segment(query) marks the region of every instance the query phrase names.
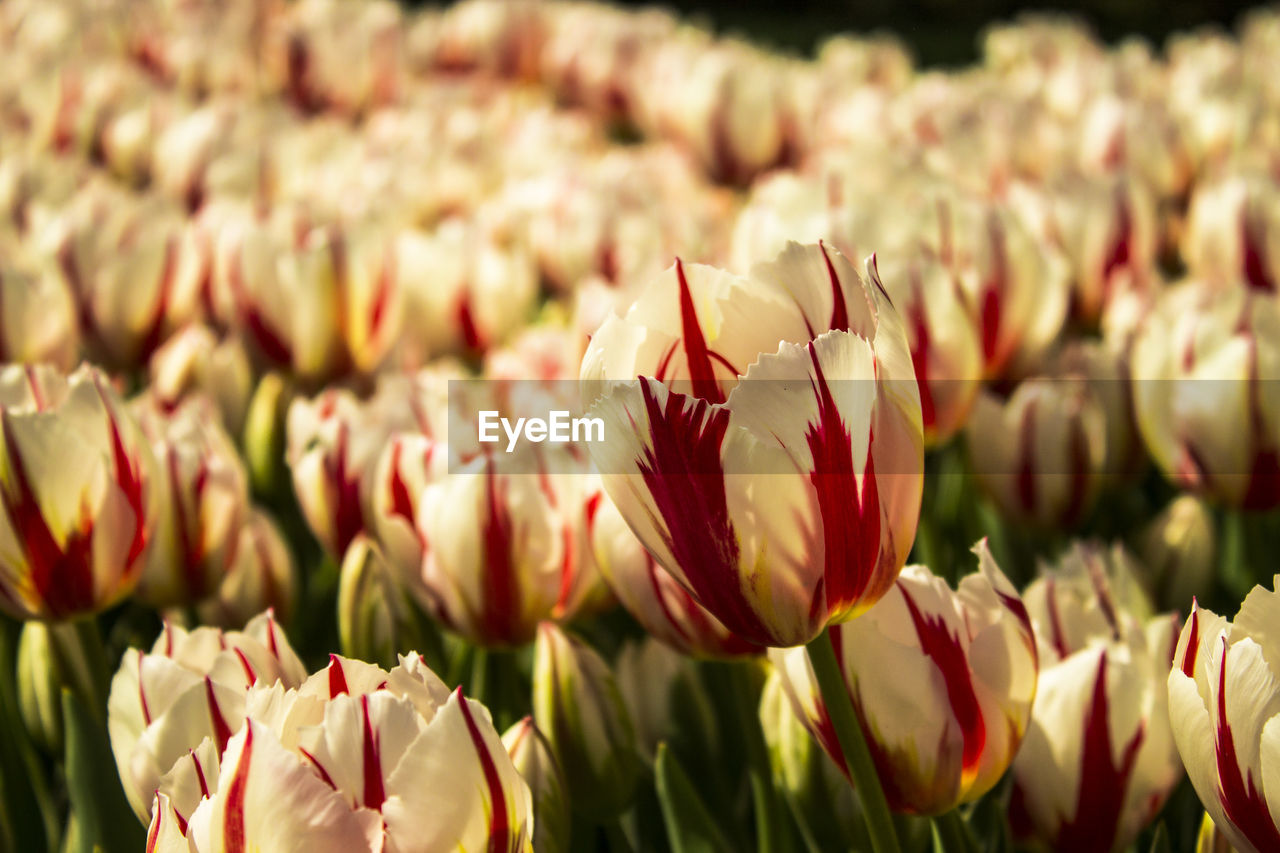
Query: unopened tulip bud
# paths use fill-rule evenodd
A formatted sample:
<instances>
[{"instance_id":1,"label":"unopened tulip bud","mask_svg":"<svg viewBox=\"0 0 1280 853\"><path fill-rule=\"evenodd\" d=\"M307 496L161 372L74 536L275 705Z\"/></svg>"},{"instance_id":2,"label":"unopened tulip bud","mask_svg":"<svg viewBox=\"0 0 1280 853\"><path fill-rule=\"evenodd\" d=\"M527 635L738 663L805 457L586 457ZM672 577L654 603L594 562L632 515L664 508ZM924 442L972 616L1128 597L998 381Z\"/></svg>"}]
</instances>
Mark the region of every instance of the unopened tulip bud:
<instances>
[{"instance_id":1,"label":"unopened tulip bud","mask_svg":"<svg viewBox=\"0 0 1280 853\"><path fill-rule=\"evenodd\" d=\"M529 786L533 797L534 819L533 846L538 853L566 853L569 849L571 833L571 817L567 786L564 776L547 740L529 716L505 731L502 740L517 771Z\"/></svg>"},{"instance_id":2,"label":"unopened tulip bud","mask_svg":"<svg viewBox=\"0 0 1280 853\"><path fill-rule=\"evenodd\" d=\"M1159 605L1175 610L1186 611L1195 597L1208 595L1213 582L1217 545L1213 517L1204 501L1194 496L1185 494L1175 499L1150 522L1138 539L1138 551L1147 572L1148 585Z\"/></svg>"},{"instance_id":3,"label":"unopened tulip bud","mask_svg":"<svg viewBox=\"0 0 1280 853\"><path fill-rule=\"evenodd\" d=\"M603 659L592 649L547 621L539 626L535 650L533 698L534 720L546 736L567 778L573 810L598 820L616 816L629 805L638 780L640 767L633 724L613 674Z\"/></svg>"},{"instance_id":4,"label":"unopened tulip bud","mask_svg":"<svg viewBox=\"0 0 1280 853\"><path fill-rule=\"evenodd\" d=\"M84 654L84 644L76 637L80 627L74 624L27 621L23 626L19 642L17 662L17 680L19 708L28 732L36 742L52 753L61 754L63 741L63 727L60 692L66 687L85 699L97 696L96 679Z\"/></svg>"},{"instance_id":5,"label":"unopened tulip bud","mask_svg":"<svg viewBox=\"0 0 1280 853\"><path fill-rule=\"evenodd\" d=\"M276 494L285 481L285 418L293 393L285 379L279 373L268 373L259 382L251 397L245 418L243 445L254 491L265 494Z\"/></svg>"},{"instance_id":6,"label":"unopened tulip bud","mask_svg":"<svg viewBox=\"0 0 1280 853\"><path fill-rule=\"evenodd\" d=\"M359 534L350 543L341 564L338 592L338 632L343 655L361 660L375 662L395 662L398 653L419 645L412 637L412 622L411 605L380 548L366 534Z\"/></svg>"},{"instance_id":7,"label":"unopened tulip bud","mask_svg":"<svg viewBox=\"0 0 1280 853\"><path fill-rule=\"evenodd\" d=\"M636 732L637 748L644 759L651 764L662 741L674 746L697 745L713 755L718 737L712 706L703 683L697 677L690 659L651 637L640 641L626 643L618 653L614 667L618 687L628 709Z\"/></svg>"}]
</instances>

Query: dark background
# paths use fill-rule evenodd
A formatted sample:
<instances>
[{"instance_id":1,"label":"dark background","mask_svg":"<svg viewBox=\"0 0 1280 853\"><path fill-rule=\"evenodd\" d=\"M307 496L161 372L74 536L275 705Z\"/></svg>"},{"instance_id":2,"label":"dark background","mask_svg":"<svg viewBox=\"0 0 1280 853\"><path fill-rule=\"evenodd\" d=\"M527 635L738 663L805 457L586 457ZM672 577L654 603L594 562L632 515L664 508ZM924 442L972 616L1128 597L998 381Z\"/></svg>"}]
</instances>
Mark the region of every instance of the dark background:
<instances>
[{"instance_id":1,"label":"dark background","mask_svg":"<svg viewBox=\"0 0 1280 853\"><path fill-rule=\"evenodd\" d=\"M1143 36L1158 49L1170 33L1209 25L1232 30L1241 13L1259 4L1243 2L1206 2L1202 0L1085 0L1075 3L1042 4L998 0L789 0L668 0L658 4L711 23L718 32L745 34L754 41L807 55L824 37L839 32L887 31L897 35L910 49L919 63L932 66L956 66L975 60L982 31L992 22L1016 19L1021 13L1041 11L1064 12L1082 20L1099 36L1110 43L1131 35ZM655 5L651 2L623 2L632 6Z\"/></svg>"}]
</instances>

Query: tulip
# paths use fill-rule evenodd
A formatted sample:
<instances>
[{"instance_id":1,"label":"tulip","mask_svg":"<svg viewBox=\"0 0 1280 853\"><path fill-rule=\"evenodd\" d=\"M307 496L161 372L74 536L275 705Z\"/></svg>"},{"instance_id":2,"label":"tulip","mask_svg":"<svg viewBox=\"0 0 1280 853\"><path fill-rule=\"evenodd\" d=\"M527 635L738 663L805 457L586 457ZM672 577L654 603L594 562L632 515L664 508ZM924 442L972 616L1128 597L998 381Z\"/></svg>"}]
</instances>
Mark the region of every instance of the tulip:
<instances>
[{"instance_id":1,"label":"tulip","mask_svg":"<svg viewBox=\"0 0 1280 853\"><path fill-rule=\"evenodd\" d=\"M341 647L346 655L374 661L394 660L398 652L412 644L404 641L411 624L410 606L398 581L379 548L364 534L358 534L349 545L340 566L338 596L338 631Z\"/></svg>"},{"instance_id":2,"label":"tulip","mask_svg":"<svg viewBox=\"0 0 1280 853\"><path fill-rule=\"evenodd\" d=\"M60 693L66 688L85 701L100 702L106 677L95 671L82 636L83 626L72 623L55 623L29 621L23 624L19 641L16 669L18 706L27 731L38 744L55 754L62 752L64 728Z\"/></svg>"},{"instance_id":3,"label":"tulip","mask_svg":"<svg viewBox=\"0 0 1280 853\"><path fill-rule=\"evenodd\" d=\"M1079 525L1091 508L1102 483L1107 451L1107 417L1090 387L1081 376L1059 378L1033 378L1020 383L1009 398L1003 402L991 391L980 392L965 431L971 467L976 479L1006 516L1050 530Z\"/></svg>"},{"instance_id":4,"label":"tulip","mask_svg":"<svg viewBox=\"0 0 1280 853\"><path fill-rule=\"evenodd\" d=\"M539 622L546 619L566 620L599 602L602 581L590 557L585 528L590 479L585 473L573 473L577 464L565 447L533 452L528 444L520 457L507 457L502 464L515 466L504 472L492 456L477 457L449 476L428 484L421 492L417 508L417 528L423 547L420 587L426 608L445 626L477 644L492 647L517 647L533 639Z\"/></svg>"},{"instance_id":5,"label":"tulip","mask_svg":"<svg viewBox=\"0 0 1280 853\"><path fill-rule=\"evenodd\" d=\"M159 498L155 461L139 430L104 377L93 367L83 366L66 378L53 368L12 366L0 369L0 429L3 433L3 465L0 469L0 519L8 544L0 561L0 610L18 619L67 619L95 613L120 601L135 588L146 562L146 549L154 536Z\"/></svg>"},{"instance_id":6,"label":"tulip","mask_svg":"<svg viewBox=\"0 0 1280 853\"><path fill-rule=\"evenodd\" d=\"M976 325L967 313L955 275L942 264L926 256L895 256L890 254L882 256L878 265L886 290L904 319L916 378L919 385L925 445L941 445L963 428L979 391L983 372L983 359Z\"/></svg>"},{"instance_id":7,"label":"tulip","mask_svg":"<svg viewBox=\"0 0 1280 853\"><path fill-rule=\"evenodd\" d=\"M1191 495L1183 494L1173 500L1141 531L1137 543L1137 550L1146 569L1147 587L1162 605L1179 608L1198 595L1204 596L1211 590L1216 566L1217 542L1213 518L1205 502Z\"/></svg>"},{"instance_id":8,"label":"tulip","mask_svg":"<svg viewBox=\"0 0 1280 853\"><path fill-rule=\"evenodd\" d=\"M144 824L151 819L152 798L163 775L207 737L213 741L219 755L245 718L245 693L256 681L298 686L307 674L270 612L256 616L241 632L227 632L202 626L189 632L168 622L149 653L128 649L112 682L108 706L108 727L112 748L128 800Z\"/></svg>"},{"instance_id":9,"label":"tulip","mask_svg":"<svg viewBox=\"0 0 1280 853\"><path fill-rule=\"evenodd\" d=\"M1149 616L1150 607L1124 552L1117 549L1108 554L1078 546L1067 554L1058 570L1034 582L1023 595L1035 629L1042 664L1029 728L1013 766L1014 785L1010 819L1016 834L1036 838L1056 850L1125 850L1160 810L1182 773L1174 745L1165 693L1160 684L1172 652L1179 620L1169 614Z\"/></svg>"},{"instance_id":10,"label":"tulip","mask_svg":"<svg viewBox=\"0 0 1280 853\"><path fill-rule=\"evenodd\" d=\"M1280 301L1239 287L1213 288L1198 284L1187 284L1163 293L1134 341L1131 359L1134 403L1140 431L1150 453L1167 478L1182 487L1244 509L1263 510L1280 504L1280 412L1268 390L1280 376L1275 341L1280 340Z\"/></svg>"},{"instance_id":11,"label":"tulip","mask_svg":"<svg viewBox=\"0 0 1280 853\"><path fill-rule=\"evenodd\" d=\"M180 761L160 785L150 833L197 851L222 850L238 842L250 849L274 849L282 838L310 849L324 849L334 835L345 845L336 849L426 851L465 849L530 851L533 805L528 787L516 771L483 706L449 690L415 655L408 655L390 672L369 664L337 657L296 688L259 681L245 696L246 723L228 742L217 765L203 758L204 745L190 754L202 759L199 780ZM180 807L193 802L196 806L184 820ZM171 815L176 826L164 828Z\"/></svg>"},{"instance_id":12,"label":"tulip","mask_svg":"<svg viewBox=\"0 0 1280 853\"><path fill-rule=\"evenodd\" d=\"M827 624L856 616L888 590L911 548L921 495L922 435L919 396L901 321L879 285L866 283L843 256L823 247L791 244L773 263L757 265L744 279L708 267L678 263L648 288L626 316L609 318L594 336L583 362L582 379L604 385L588 413L603 419L605 440L587 445L609 496L650 553L725 627L748 641L771 646L794 646L815 638Z\"/></svg>"},{"instance_id":13,"label":"tulip","mask_svg":"<svg viewBox=\"0 0 1280 853\"><path fill-rule=\"evenodd\" d=\"M298 240L283 232L291 225L284 216L264 225L248 222L227 225L219 236L220 249L228 259L224 278L234 306L236 322L258 355L268 363L291 371L304 383L315 384L346 374L369 374L379 367L399 338L402 318L402 298L391 241L373 229L311 227Z\"/></svg>"},{"instance_id":14,"label":"tulip","mask_svg":"<svg viewBox=\"0 0 1280 853\"><path fill-rule=\"evenodd\" d=\"M673 576L659 565L627 526L612 501L602 494L588 513L589 535L596 565L623 607L654 637L674 649L686 654L716 658L729 658L759 653L763 648L734 634L692 597Z\"/></svg>"},{"instance_id":15,"label":"tulip","mask_svg":"<svg viewBox=\"0 0 1280 853\"><path fill-rule=\"evenodd\" d=\"M981 541L975 548L981 573L964 578L956 592L922 566L906 567L889 594L863 616L830 629L846 683L891 808L912 814L935 815L979 798L994 786L1011 763L1028 725L1036 689L1037 656L1031 626L1021 601ZM846 766L805 650L773 650L769 653L796 714L842 769Z\"/></svg>"},{"instance_id":16,"label":"tulip","mask_svg":"<svg viewBox=\"0 0 1280 853\"><path fill-rule=\"evenodd\" d=\"M175 333L153 355L149 363L150 391L165 408L174 409L187 394L203 393L216 403L223 425L231 436L241 436L253 387L254 378L245 347L239 339L232 337L219 340L207 326L190 325Z\"/></svg>"},{"instance_id":17,"label":"tulip","mask_svg":"<svg viewBox=\"0 0 1280 853\"><path fill-rule=\"evenodd\" d=\"M61 277L50 274L40 275L21 266L0 266L0 297L3 301L4 311L0 324L0 361L30 364L47 363L69 370L75 363L78 350L78 338L75 306L71 292Z\"/></svg>"},{"instance_id":18,"label":"tulip","mask_svg":"<svg viewBox=\"0 0 1280 853\"><path fill-rule=\"evenodd\" d=\"M405 312L415 320L406 331L407 342L419 358L450 352L479 353L518 330L533 309L537 292L536 266L530 253L520 245L503 246L490 235L454 218L441 223L432 234L406 231L399 236L396 247L397 279L405 294Z\"/></svg>"},{"instance_id":19,"label":"tulip","mask_svg":"<svg viewBox=\"0 0 1280 853\"><path fill-rule=\"evenodd\" d=\"M535 815L533 841L534 849L542 853L562 853L569 849L571 827L567 785L563 774L547 740L534 724L531 717L526 717L505 732L501 738L515 767L532 791Z\"/></svg>"},{"instance_id":20,"label":"tulip","mask_svg":"<svg viewBox=\"0 0 1280 853\"><path fill-rule=\"evenodd\" d=\"M1260 853L1280 846L1280 810L1277 806L1277 785L1271 769L1276 759L1275 720L1280 711L1280 691L1277 687L1273 661L1280 659L1272 634L1280 606L1273 584L1272 591L1257 585L1246 597L1232 623L1195 604L1181 633L1168 677L1169 714L1175 741L1190 780L1216 830L1240 853Z\"/></svg>"},{"instance_id":21,"label":"tulip","mask_svg":"<svg viewBox=\"0 0 1280 853\"><path fill-rule=\"evenodd\" d=\"M1249 288L1271 293L1280 292L1280 188L1271 176L1245 172L1198 184L1191 200L1183 243L1183 252L1191 273L1220 284L1232 284L1242 280Z\"/></svg>"},{"instance_id":22,"label":"tulip","mask_svg":"<svg viewBox=\"0 0 1280 853\"><path fill-rule=\"evenodd\" d=\"M634 726L638 751L645 761L652 765L661 742L676 747L695 744L708 755L715 755L718 732L710 698L691 659L652 638L638 641L627 641L619 651L614 663L615 679Z\"/></svg>"},{"instance_id":23,"label":"tulip","mask_svg":"<svg viewBox=\"0 0 1280 853\"><path fill-rule=\"evenodd\" d=\"M230 628L247 624L257 613L270 610L287 623L294 610L297 584L297 574L290 548L279 526L269 514L257 508L250 508L238 533L233 556L215 592L195 607L200 623Z\"/></svg>"},{"instance_id":24,"label":"tulip","mask_svg":"<svg viewBox=\"0 0 1280 853\"><path fill-rule=\"evenodd\" d=\"M115 190L91 183L39 237L76 300L81 329L87 347L94 357L114 367L131 368L143 363L162 342L178 318L171 316L169 307L178 257L178 212L159 202L139 202Z\"/></svg>"},{"instance_id":25,"label":"tulip","mask_svg":"<svg viewBox=\"0 0 1280 853\"><path fill-rule=\"evenodd\" d=\"M297 399L289 406L286 425L287 457L296 494L304 516L313 532L331 556L339 560L356 535L367 527L370 474L386 441L401 425L408 426L413 418L413 411L394 411L386 399L364 403L346 390L330 388L312 400Z\"/></svg>"},{"instance_id":26,"label":"tulip","mask_svg":"<svg viewBox=\"0 0 1280 853\"><path fill-rule=\"evenodd\" d=\"M149 438L163 473L161 481L166 497L147 565L137 592L142 599L159 607L195 603L217 590L235 555L244 516L248 507L248 478L235 446L222 428L217 406L205 397L192 397L168 413L155 398L142 398L134 407L144 434Z\"/></svg>"},{"instance_id":27,"label":"tulip","mask_svg":"<svg viewBox=\"0 0 1280 853\"><path fill-rule=\"evenodd\" d=\"M571 803L575 812L600 820L615 817L630 804L638 779L640 767L634 727L612 672L598 654L548 621L539 626L535 650L533 700L534 722L547 738L568 782Z\"/></svg>"}]
</instances>

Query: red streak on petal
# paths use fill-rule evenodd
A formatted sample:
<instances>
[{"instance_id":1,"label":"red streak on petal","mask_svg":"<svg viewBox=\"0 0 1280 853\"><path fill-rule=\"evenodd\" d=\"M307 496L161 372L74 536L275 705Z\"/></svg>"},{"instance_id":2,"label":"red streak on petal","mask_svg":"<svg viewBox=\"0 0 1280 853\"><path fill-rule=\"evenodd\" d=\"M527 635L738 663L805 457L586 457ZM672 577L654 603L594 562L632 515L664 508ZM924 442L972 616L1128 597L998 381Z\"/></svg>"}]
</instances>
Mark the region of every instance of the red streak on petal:
<instances>
[{"instance_id":1,"label":"red streak on petal","mask_svg":"<svg viewBox=\"0 0 1280 853\"><path fill-rule=\"evenodd\" d=\"M1049 612L1050 632L1051 643L1060 658L1064 659L1070 655L1071 651L1067 643L1057 602L1056 587L1056 581L1052 578L1046 578L1046 605Z\"/></svg>"},{"instance_id":2,"label":"red streak on petal","mask_svg":"<svg viewBox=\"0 0 1280 853\"><path fill-rule=\"evenodd\" d=\"M412 499L407 485L401 475L400 466L403 449L403 443L397 438L392 445L390 494L392 514L404 518L412 527L415 523L415 513Z\"/></svg>"},{"instance_id":3,"label":"red streak on petal","mask_svg":"<svg viewBox=\"0 0 1280 853\"><path fill-rule=\"evenodd\" d=\"M1264 222L1256 213L1252 216L1247 203L1242 212L1240 232L1243 273L1246 283L1252 288L1268 292L1275 292L1277 288L1267 269L1267 242Z\"/></svg>"},{"instance_id":4,"label":"red streak on petal","mask_svg":"<svg viewBox=\"0 0 1280 853\"><path fill-rule=\"evenodd\" d=\"M178 256L174 238L171 237L167 242L158 285L159 291L153 314L139 348L138 355L139 359L146 359L156 350L163 341L164 327L167 316L173 283L173 278L176 272Z\"/></svg>"},{"instance_id":5,"label":"red streak on petal","mask_svg":"<svg viewBox=\"0 0 1280 853\"><path fill-rule=\"evenodd\" d=\"M513 834L510 824L505 793L494 761L472 716L468 703L459 687L455 693L464 721L480 762L490 801L490 825L488 850L492 853L512 853L518 849L518 838Z\"/></svg>"},{"instance_id":6,"label":"red streak on petal","mask_svg":"<svg viewBox=\"0 0 1280 853\"><path fill-rule=\"evenodd\" d=\"M833 297L833 310L829 326L831 330L851 331L847 305L842 284L831 261L824 243L819 240L819 245L832 289Z\"/></svg>"},{"instance_id":7,"label":"red streak on petal","mask_svg":"<svg viewBox=\"0 0 1280 853\"><path fill-rule=\"evenodd\" d=\"M211 679L206 675L205 680L206 699L212 726L214 731L215 741L219 754L223 753L232 734L231 730L225 720L217 703Z\"/></svg>"},{"instance_id":8,"label":"red streak on petal","mask_svg":"<svg viewBox=\"0 0 1280 853\"><path fill-rule=\"evenodd\" d=\"M145 725L150 725L152 721L148 703L145 692L145 687L143 677L143 663L145 659L145 655L139 654L138 659L139 699Z\"/></svg>"},{"instance_id":9,"label":"red streak on petal","mask_svg":"<svg viewBox=\"0 0 1280 853\"><path fill-rule=\"evenodd\" d=\"M697 317L692 296L681 261L677 257L675 266L680 292L680 308L685 356L692 383L692 389L694 396L712 403L723 403L725 398L715 378L711 355Z\"/></svg>"},{"instance_id":10,"label":"red streak on petal","mask_svg":"<svg viewBox=\"0 0 1280 853\"><path fill-rule=\"evenodd\" d=\"M482 572L484 595L480 624L484 635L490 642L513 645L519 643L520 619L522 591L516 565L516 546L514 525L505 496L505 482L498 479L495 473L494 465L491 461L486 467L485 498L482 534L482 564L477 568Z\"/></svg>"},{"instance_id":11,"label":"red streak on petal","mask_svg":"<svg viewBox=\"0 0 1280 853\"><path fill-rule=\"evenodd\" d=\"M475 322L470 302L470 295L464 293L460 300L457 311L458 321L462 334L465 349L469 352L478 352L483 350L484 342Z\"/></svg>"},{"instance_id":12,"label":"red streak on petal","mask_svg":"<svg viewBox=\"0 0 1280 853\"><path fill-rule=\"evenodd\" d=\"M210 795L203 768L198 758L192 750L189 754L191 758L201 792L202 797L207 799Z\"/></svg>"},{"instance_id":13,"label":"red streak on petal","mask_svg":"<svg viewBox=\"0 0 1280 853\"><path fill-rule=\"evenodd\" d=\"M1106 651L1100 653L1098 672L1094 684L1091 704L1085 715L1083 745L1076 810L1073 817L1060 827L1055 846L1057 850L1109 850L1115 842L1126 794L1139 750L1145 738L1145 726L1140 724L1129 742L1124 745L1119 763L1115 761L1111 736L1107 694Z\"/></svg>"},{"instance_id":14,"label":"red streak on petal","mask_svg":"<svg viewBox=\"0 0 1280 853\"><path fill-rule=\"evenodd\" d=\"M257 675L249 661L240 648L235 648L234 651L241 664L243 670L247 679L249 686L252 686L257 680Z\"/></svg>"},{"instance_id":15,"label":"red streak on petal","mask_svg":"<svg viewBox=\"0 0 1280 853\"><path fill-rule=\"evenodd\" d=\"M336 444L332 453L324 458L326 477L334 493L335 527L334 531L336 551L339 556L345 553L351 542L363 529L363 516L359 494L360 484L359 472L348 470L349 425L343 421L339 424Z\"/></svg>"},{"instance_id":16,"label":"red streak on petal","mask_svg":"<svg viewBox=\"0 0 1280 853\"><path fill-rule=\"evenodd\" d=\"M379 811L386 798L381 766L378 738L373 729L369 716L368 695L364 694L360 698L363 727L362 744L362 754L364 806Z\"/></svg>"},{"instance_id":17,"label":"red streak on petal","mask_svg":"<svg viewBox=\"0 0 1280 853\"><path fill-rule=\"evenodd\" d=\"M146 849L146 853L154 853L161 829L163 820L163 810L156 808L154 818L149 828Z\"/></svg>"},{"instance_id":18,"label":"red streak on petal","mask_svg":"<svg viewBox=\"0 0 1280 853\"><path fill-rule=\"evenodd\" d=\"M932 390L929 384L929 362L931 341L922 294L917 290L915 299L909 311L909 317L914 338L911 352L913 367L919 388L923 423L926 432L935 428L937 419Z\"/></svg>"},{"instance_id":19,"label":"red streak on petal","mask_svg":"<svg viewBox=\"0 0 1280 853\"><path fill-rule=\"evenodd\" d=\"M1186 677L1193 678L1199 650L1199 609L1194 600L1191 614L1187 646L1179 668Z\"/></svg>"},{"instance_id":20,"label":"red streak on petal","mask_svg":"<svg viewBox=\"0 0 1280 853\"><path fill-rule=\"evenodd\" d=\"M336 655L331 654L328 670L330 700L340 695L349 693L349 689L345 677L340 661Z\"/></svg>"},{"instance_id":21,"label":"red streak on petal","mask_svg":"<svg viewBox=\"0 0 1280 853\"><path fill-rule=\"evenodd\" d=\"M290 366L292 359L291 352L283 337L270 325L257 304L252 301L244 286L241 248L233 254L233 259L228 269L227 280L237 311L256 345L266 358L280 366Z\"/></svg>"},{"instance_id":22,"label":"red streak on petal","mask_svg":"<svg viewBox=\"0 0 1280 853\"><path fill-rule=\"evenodd\" d=\"M943 678L951 711L960 729L962 737L962 765L964 774L976 773L986 742L986 728L974 687L966 651L956 635L947 630L944 619L936 614L923 615L904 584L899 583L898 587L907 606L923 652L933 661Z\"/></svg>"},{"instance_id":23,"label":"red streak on petal","mask_svg":"<svg viewBox=\"0 0 1280 853\"><path fill-rule=\"evenodd\" d=\"M851 436L832 395L814 348L811 342L807 347L815 374L810 384L817 401L818 421L810 424L805 437L814 462L810 480L815 492L821 517L824 547L824 568L822 584L826 602L819 602L822 596L815 595L814 608L825 604L827 614L835 612L857 601L869 584L878 562L881 543L881 516L872 453L875 435L870 435L860 491L856 475ZM825 623L824 614L815 614Z\"/></svg>"},{"instance_id":24,"label":"red streak on petal","mask_svg":"<svg viewBox=\"0 0 1280 853\"><path fill-rule=\"evenodd\" d=\"M1250 769L1246 768L1242 778L1226 707L1227 638L1222 637L1222 660L1219 675L1216 721L1215 756L1218 773L1218 795L1227 818L1258 851L1280 851L1280 833L1271 817L1267 801L1256 786Z\"/></svg>"},{"instance_id":25,"label":"red streak on petal","mask_svg":"<svg viewBox=\"0 0 1280 853\"><path fill-rule=\"evenodd\" d=\"M706 401L670 392L664 408L659 405L651 380L639 380L648 415L651 443L637 464L667 531L667 544L679 569L684 573L694 597L733 632L765 645L773 638L771 630L761 622L741 592L739 569L739 546L727 506L724 477L720 455L729 420L729 411Z\"/></svg>"},{"instance_id":26,"label":"red streak on petal","mask_svg":"<svg viewBox=\"0 0 1280 853\"><path fill-rule=\"evenodd\" d=\"M250 722L246 727L245 741L231 781L228 788L223 821L223 839L225 853L247 853L245 814L247 789L251 760L253 726Z\"/></svg>"},{"instance_id":27,"label":"red streak on petal","mask_svg":"<svg viewBox=\"0 0 1280 853\"><path fill-rule=\"evenodd\" d=\"M315 769L323 782L327 784L336 791L337 787L330 775L326 770L314 756L314 755L304 748L298 747L299 751Z\"/></svg>"},{"instance_id":28,"label":"red streak on petal","mask_svg":"<svg viewBox=\"0 0 1280 853\"><path fill-rule=\"evenodd\" d=\"M1036 455L1035 438L1036 404L1033 399L1023 410L1018 441L1019 463L1016 478L1016 486L1019 500L1024 512L1034 515L1038 501L1038 492L1036 478Z\"/></svg>"}]
</instances>

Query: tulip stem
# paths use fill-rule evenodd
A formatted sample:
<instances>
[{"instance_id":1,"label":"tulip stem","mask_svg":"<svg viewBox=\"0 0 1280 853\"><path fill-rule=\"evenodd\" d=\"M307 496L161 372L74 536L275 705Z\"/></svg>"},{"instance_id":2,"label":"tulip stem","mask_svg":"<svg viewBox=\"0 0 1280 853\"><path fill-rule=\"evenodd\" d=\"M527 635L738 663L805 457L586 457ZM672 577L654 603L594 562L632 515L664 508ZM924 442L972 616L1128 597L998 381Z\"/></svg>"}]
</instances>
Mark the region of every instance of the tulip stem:
<instances>
[{"instance_id":1,"label":"tulip stem","mask_svg":"<svg viewBox=\"0 0 1280 853\"><path fill-rule=\"evenodd\" d=\"M860 800L875 853L899 853L900 849L891 814L872 757L837 660L829 631L825 631L809 643L806 649L818 683L822 700L835 732L856 793Z\"/></svg>"},{"instance_id":2,"label":"tulip stem","mask_svg":"<svg viewBox=\"0 0 1280 853\"><path fill-rule=\"evenodd\" d=\"M760 692L753 680L749 663L731 664L730 674L736 696L732 697L732 709L744 743L756 822L757 850L761 853L780 853L790 849L783 819L782 806L773 783L772 770L756 710L760 704Z\"/></svg>"},{"instance_id":3,"label":"tulip stem","mask_svg":"<svg viewBox=\"0 0 1280 853\"><path fill-rule=\"evenodd\" d=\"M947 812L933 818L934 829L942 844L942 849L950 853L978 853L978 846L971 829L957 809L952 809Z\"/></svg>"}]
</instances>

